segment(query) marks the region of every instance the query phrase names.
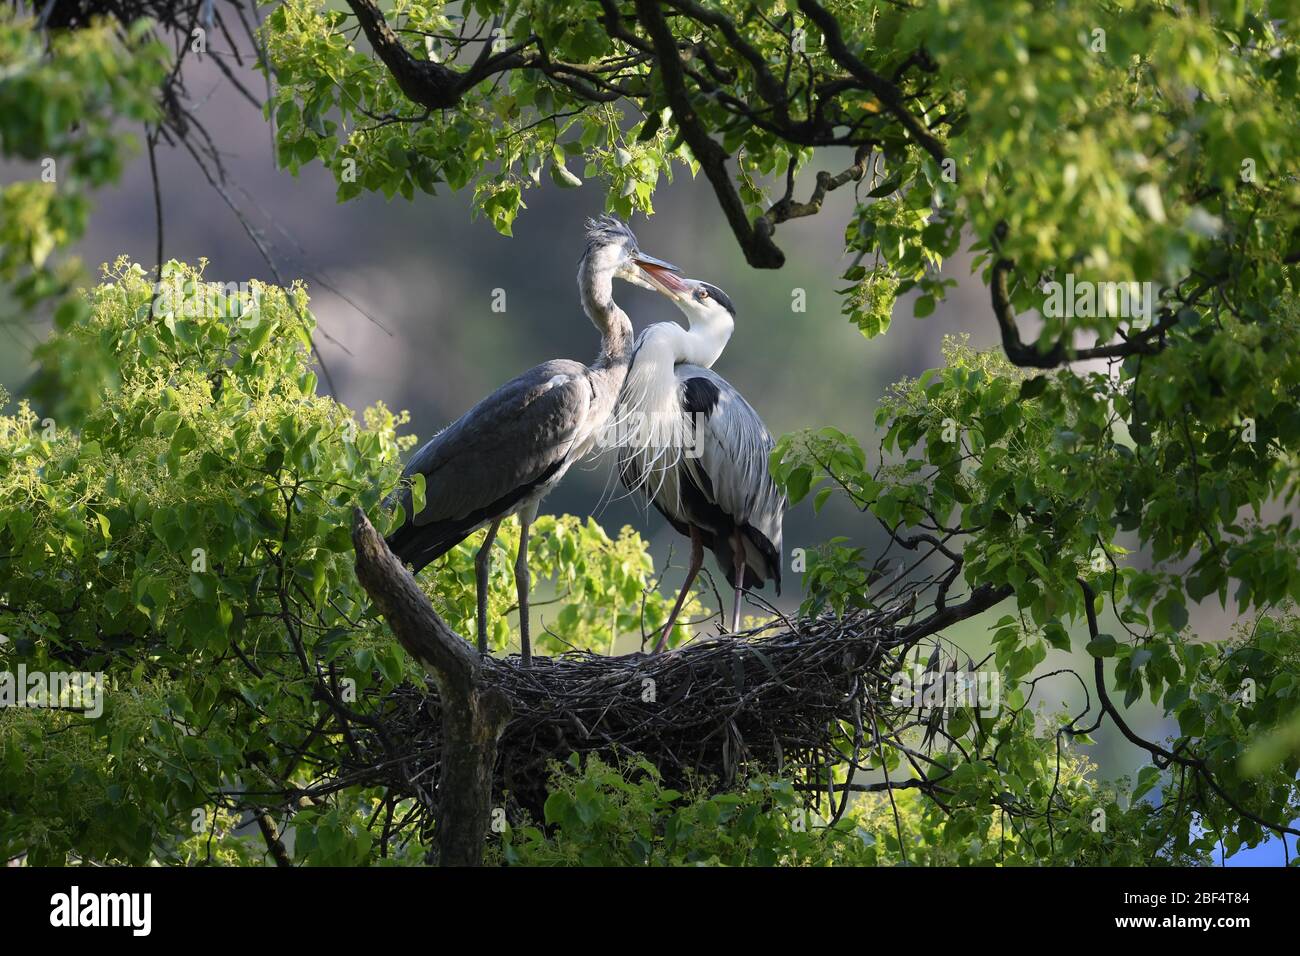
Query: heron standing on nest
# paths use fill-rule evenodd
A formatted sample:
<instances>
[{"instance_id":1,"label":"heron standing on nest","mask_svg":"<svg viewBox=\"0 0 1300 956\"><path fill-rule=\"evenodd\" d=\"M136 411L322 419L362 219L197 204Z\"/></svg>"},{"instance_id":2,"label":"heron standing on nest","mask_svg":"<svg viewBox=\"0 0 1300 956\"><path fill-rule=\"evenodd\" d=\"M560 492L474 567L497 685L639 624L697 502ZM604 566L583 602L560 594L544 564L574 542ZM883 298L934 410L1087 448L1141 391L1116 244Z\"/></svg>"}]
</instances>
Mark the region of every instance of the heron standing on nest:
<instances>
[{"instance_id":1,"label":"heron standing on nest","mask_svg":"<svg viewBox=\"0 0 1300 956\"><path fill-rule=\"evenodd\" d=\"M579 266L578 283L583 309L601 333L601 349L591 365L565 359L543 362L497 389L415 452L406 467L404 478L423 475L425 506L412 515L412 495L408 481L397 495L407 519L387 540L390 550L417 572L484 526L489 530L475 558L477 601L478 650L487 653L487 606L490 551L501 521L518 513L521 531L515 569L520 619L521 661L530 664L528 537L540 503L574 463L589 454L613 412L629 368L634 334L627 314L613 301L612 286L615 276L649 288L643 269L654 268L666 276L677 271L669 264L641 253L628 226L608 216L588 221L586 249Z\"/></svg>"},{"instance_id":2,"label":"heron standing on nest","mask_svg":"<svg viewBox=\"0 0 1300 956\"><path fill-rule=\"evenodd\" d=\"M760 417L736 389L711 369L734 331L735 309L727 295L711 284L686 278L648 263L641 272L687 316L688 330L671 321L648 326L639 337L622 396L620 417L634 418L639 428L620 452L620 478L627 489L641 493L692 545L687 577L654 649L661 651L702 564L704 547L711 549L734 591L731 631L739 629L742 592L771 580L780 594L782 529L786 499L772 480L768 463L774 442Z\"/></svg>"}]
</instances>

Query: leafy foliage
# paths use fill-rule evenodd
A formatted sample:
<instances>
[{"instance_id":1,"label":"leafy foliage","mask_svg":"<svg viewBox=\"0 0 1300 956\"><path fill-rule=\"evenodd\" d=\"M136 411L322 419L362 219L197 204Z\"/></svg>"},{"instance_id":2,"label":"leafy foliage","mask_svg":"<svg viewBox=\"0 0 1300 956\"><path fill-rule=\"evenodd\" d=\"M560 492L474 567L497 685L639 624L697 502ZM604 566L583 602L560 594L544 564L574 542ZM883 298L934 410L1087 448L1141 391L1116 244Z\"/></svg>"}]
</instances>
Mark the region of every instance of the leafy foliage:
<instances>
[{"instance_id":1,"label":"leafy foliage","mask_svg":"<svg viewBox=\"0 0 1300 956\"><path fill-rule=\"evenodd\" d=\"M612 103L570 116L575 99L561 87L539 84L527 74L513 75L501 89L483 86L437 123L412 119L408 102L389 73L347 38L347 15L312 0L294 0L276 7L264 27L277 83L277 93L267 110L275 115L279 164L292 171L318 159L336 175L340 202L370 191L412 199L418 190L435 196L439 183L455 190L473 187L476 212L485 215L499 232L509 236L526 190L546 181L564 188L578 188L586 179L599 178L610 184L609 209L629 217L634 210L651 211L651 194L660 175L671 176L670 129L644 124L636 137L626 133L626 111ZM581 64L609 53L613 47L592 20L592 5L544 1L516 11L514 31L539 24L551 57ZM437 4L401 4L402 31L423 57L438 63L451 48L462 19ZM488 2L477 13L492 14L502 5ZM512 37L495 32L498 42L509 44Z\"/></svg>"},{"instance_id":2,"label":"leafy foliage","mask_svg":"<svg viewBox=\"0 0 1300 956\"><path fill-rule=\"evenodd\" d=\"M1296 592L1294 538L1289 516L1274 525L1236 521L1241 507L1263 508L1271 497L1290 497L1294 483L1290 437L1252 444L1240 441L1229 416L1186 413L1195 396L1184 393L1175 418L1137 443L1116 412L1168 386L1171 377L1144 375L1119 392L1112 377L1098 373L1030 377L997 353L977 353L956 339L946 345L947 364L896 386L876 414L886 459L872 469L856 439L830 428L783 437L773 453L773 470L793 499L841 494L884 527L894 542L915 550L919 565L940 568L920 575L944 597L960 575L968 586L1006 589L1018 607L994 624L994 662L1011 699L1031 693L1048 651L1079 649L1076 622L1084 617L1083 577L1109 596L1122 635L1096 634L1085 646L1098 668L1109 662L1112 683L1129 707L1146 693L1180 729L1167 750L1200 755L1208 769L1256 819L1237 818L1225 843L1232 851L1265 838L1258 820L1289 821L1297 805L1295 753L1264 769L1256 759L1250 766L1260 779L1243 772L1242 756L1254 739L1294 719L1295 643L1300 621L1286 601ZM1232 642L1207 645L1189 635L1187 600L1207 597L1206 579L1226 602L1231 579L1240 609L1256 608L1254 623ZM810 601L862 594L863 567L838 547L838 563L814 563ZM1246 395L1287 389L1291 374L1285 359L1260 368ZM1188 435L1223 456L1221 467L1198 462L1185 451ZM1147 562L1129 565L1121 540L1134 531ZM980 744L978 723L964 716L954 736ZM1258 427L1275 436L1292 411L1280 408ZM1182 778L1164 796L1181 807L1189 793ZM1176 839L1180 851L1196 847L1197 837L1185 829ZM1215 481L1215 498L1203 493L1189 500L1188 489ZM1203 402L1223 401L1201 378ZM1285 314L1273 327L1282 336L1291 323ZM1172 350L1156 359L1172 369ZM1212 805L1202 811L1213 817L1226 808ZM1221 430L1206 426L1217 416Z\"/></svg>"},{"instance_id":3,"label":"leafy foliage","mask_svg":"<svg viewBox=\"0 0 1300 956\"><path fill-rule=\"evenodd\" d=\"M1141 799L1143 783L1122 782L1119 789L1101 788L1087 781L1088 763L1067 753L1056 788L1074 808L1056 819L1005 812L1026 795L998 789L1003 778L990 767L968 764L950 779L957 803L971 802L948 813L914 791L863 794L838 819L810 810L790 782L755 776L724 793L703 784L688 793L664 787L655 768L642 760L617 768L594 758L555 767L551 796L545 808L547 829L532 825L509 829L500 837L499 861L512 865L579 866L746 866L1009 865L1109 863L1135 865L1205 862L1212 840L1201 839L1195 847L1165 852L1158 811ZM1039 759L1055 761L1049 742Z\"/></svg>"},{"instance_id":4,"label":"leafy foliage","mask_svg":"<svg viewBox=\"0 0 1300 956\"><path fill-rule=\"evenodd\" d=\"M158 115L154 95L166 68L162 48L151 38L144 20L121 37L108 22L52 37L47 51L44 38L11 7L0 12L0 156L31 169L30 177L0 188L0 277L15 314L22 316L44 300L67 295L80 272L76 261L52 261L51 254L74 243L84 233L89 210L87 191L118 179L133 141L116 127L122 120L145 121ZM71 321L79 307L71 296L60 303L61 317Z\"/></svg>"},{"instance_id":5,"label":"leafy foliage","mask_svg":"<svg viewBox=\"0 0 1300 956\"><path fill-rule=\"evenodd\" d=\"M563 768L557 767L551 794L545 805L546 822L552 835L533 825L505 833L501 850L503 861L518 865L642 866L647 865L798 865L825 858L829 841L812 828L793 829L790 817L801 819L802 807L789 783L756 779L737 792L711 793L704 789L690 795L662 786L656 769L644 760L625 768L612 767L593 757L581 768L576 758ZM835 830L833 836L842 838L846 830Z\"/></svg>"}]
</instances>

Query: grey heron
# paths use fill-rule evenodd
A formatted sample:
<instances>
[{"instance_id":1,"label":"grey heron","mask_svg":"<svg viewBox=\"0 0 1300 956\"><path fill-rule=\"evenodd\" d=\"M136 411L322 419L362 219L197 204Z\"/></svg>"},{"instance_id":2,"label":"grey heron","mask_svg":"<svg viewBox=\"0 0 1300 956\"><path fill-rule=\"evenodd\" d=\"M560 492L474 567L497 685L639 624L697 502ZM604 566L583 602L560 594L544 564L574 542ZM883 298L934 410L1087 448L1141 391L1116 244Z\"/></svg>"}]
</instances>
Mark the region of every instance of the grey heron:
<instances>
[{"instance_id":1,"label":"grey heron","mask_svg":"<svg viewBox=\"0 0 1300 956\"><path fill-rule=\"evenodd\" d=\"M582 307L601 334L600 354L590 366L566 358L542 363L501 386L416 451L405 468L404 477L423 475L425 506L412 515L412 493L406 481L395 497L404 506L405 522L386 539L391 550L417 572L482 527L489 529L475 559L479 652L487 652L487 604L490 551L501 522L512 513L520 516L520 541L514 569L520 616L521 661L530 664L528 538L541 499L558 483L570 467L590 452L615 408L630 363L634 334L628 315L613 301L612 288L614 276L650 288L639 267L651 266L671 275L675 267L641 253L631 229L611 216L587 221L587 244L577 272Z\"/></svg>"},{"instance_id":2,"label":"grey heron","mask_svg":"<svg viewBox=\"0 0 1300 956\"><path fill-rule=\"evenodd\" d=\"M641 272L686 315L688 330L673 322L651 324L639 336L621 399L620 415L630 436L619 453L619 472L624 486L645 496L678 532L690 538L691 556L685 581L654 649L661 651L702 564L704 547L711 549L735 593L731 622L732 632L738 629L742 592L771 580L780 594L782 526L786 500L771 478L768 461L774 442L760 417L737 389L711 369L734 331L735 309L727 295L717 287L648 264Z\"/></svg>"}]
</instances>

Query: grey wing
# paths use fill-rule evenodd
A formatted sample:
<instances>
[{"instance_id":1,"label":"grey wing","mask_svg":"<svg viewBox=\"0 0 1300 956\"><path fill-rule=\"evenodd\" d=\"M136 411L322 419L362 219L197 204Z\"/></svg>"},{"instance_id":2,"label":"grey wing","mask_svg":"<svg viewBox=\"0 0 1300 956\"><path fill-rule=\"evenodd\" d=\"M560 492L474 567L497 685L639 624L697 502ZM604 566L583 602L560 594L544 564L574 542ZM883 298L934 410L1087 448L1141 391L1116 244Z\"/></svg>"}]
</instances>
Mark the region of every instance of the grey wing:
<instances>
[{"instance_id":1,"label":"grey wing","mask_svg":"<svg viewBox=\"0 0 1300 956\"><path fill-rule=\"evenodd\" d=\"M695 447L684 456L681 464L737 526L748 526L762 535L775 551L776 566L773 570L779 582L779 563L782 546L782 521L787 502L771 477L768 459L775 444L763 421L738 390L712 370L692 365L678 365L676 371L683 410L695 417Z\"/></svg>"},{"instance_id":2,"label":"grey wing","mask_svg":"<svg viewBox=\"0 0 1300 956\"><path fill-rule=\"evenodd\" d=\"M592 397L586 367L576 361L560 360L541 364L501 386L415 452L403 474L425 476L425 507L388 539L397 556L420 567L451 548L482 523L507 513L533 490L562 474L570 463L575 438L582 432ZM396 497L411 513L411 493L404 489Z\"/></svg>"}]
</instances>

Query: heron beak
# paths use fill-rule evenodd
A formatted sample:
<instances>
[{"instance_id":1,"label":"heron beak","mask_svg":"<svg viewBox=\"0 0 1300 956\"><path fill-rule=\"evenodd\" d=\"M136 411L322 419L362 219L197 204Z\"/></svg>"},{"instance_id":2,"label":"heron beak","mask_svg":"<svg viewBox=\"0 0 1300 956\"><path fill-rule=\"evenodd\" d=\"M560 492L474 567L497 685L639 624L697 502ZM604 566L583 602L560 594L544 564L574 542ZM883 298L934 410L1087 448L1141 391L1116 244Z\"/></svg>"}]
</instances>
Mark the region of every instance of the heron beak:
<instances>
[{"instance_id":1,"label":"heron beak","mask_svg":"<svg viewBox=\"0 0 1300 956\"><path fill-rule=\"evenodd\" d=\"M682 270L674 265L664 260L644 254L637 250L631 257L634 263L643 267L647 266L668 271L672 273L680 274Z\"/></svg>"},{"instance_id":2,"label":"heron beak","mask_svg":"<svg viewBox=\"0 0 1300 956\"><path fill-rule=\"evenodd\" d=\"M674 299L689 289L686 283L681 280L679 268L662 260L641 254L636 254L634 261L641 273L656 289L669 298Z\"/></svg>"}]
</instances>

